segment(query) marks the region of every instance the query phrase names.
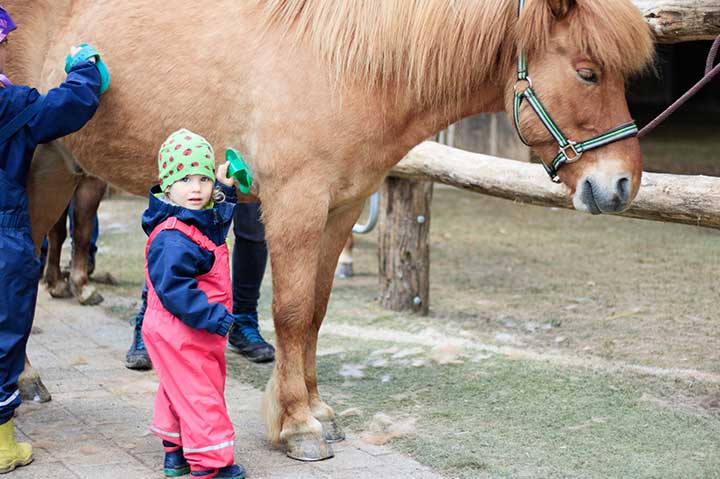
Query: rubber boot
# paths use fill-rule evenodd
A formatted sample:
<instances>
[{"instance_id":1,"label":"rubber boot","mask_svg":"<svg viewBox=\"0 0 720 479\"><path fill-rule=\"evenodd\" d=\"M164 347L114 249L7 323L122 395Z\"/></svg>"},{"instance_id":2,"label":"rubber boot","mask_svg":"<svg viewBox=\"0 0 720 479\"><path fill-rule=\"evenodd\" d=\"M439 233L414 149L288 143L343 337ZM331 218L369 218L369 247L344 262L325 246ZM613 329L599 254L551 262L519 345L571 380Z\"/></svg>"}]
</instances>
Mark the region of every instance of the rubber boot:
<instances>
[{"instance_id":1,"label":"rubber boot","mask_svg":"<svg viewBox=\"0 0 720 479\"><path fill-rule=\"evenodd\" d=\"M184 456L182 447L168 441L163 441L163 447L165 451L164 464L164 475L167 477L177 477L189 474L190 472L190 467Z\"/></svg>"},{"instance_id":2,"label":"rubber boot","mask_svg":"<svg viewBox=\"0 0 720 479\"><path fill-rule=\"evenodd\" d=\"M11 472L17 467L24 466L33 461L32 446L28 443L20 443L16 442L13 425L13 420L11 419L0 426L0 474Z\"/></svg>"},{"instance_id":3,"label":"rubber boot","mask_svg":"<svg viewBox=\"0 0 720 479\"><path fill-rule=\"evenodd\" d=\"M200 471L194 471L191 473L191 477L196 477L210 479L210 478L223 479L245 479L245 468L241 465L231 465L223 468Z\"/></svg>"}]
</instances>

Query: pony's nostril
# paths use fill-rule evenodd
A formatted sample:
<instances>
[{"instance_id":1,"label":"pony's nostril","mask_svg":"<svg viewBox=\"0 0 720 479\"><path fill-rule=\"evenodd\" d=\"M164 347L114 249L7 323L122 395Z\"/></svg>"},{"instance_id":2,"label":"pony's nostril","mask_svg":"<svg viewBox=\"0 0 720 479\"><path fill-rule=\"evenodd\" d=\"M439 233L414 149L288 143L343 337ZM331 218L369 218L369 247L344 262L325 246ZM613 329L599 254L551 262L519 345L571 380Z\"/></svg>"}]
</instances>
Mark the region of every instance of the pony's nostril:
<instances>
[{"instance_id":1,"label":"pony's nostril","mask_svg":"<svg viewBox=\"0 0 720 479\"><path fill-rule=\"evenodd\" d=\"M602 212L599 207L597 201L595 197L593 183L588 177L583 183L583 187L581 193L582 202L591 214L599 214Z\"/></svg>"},{"instance_id":2,"label":"pony's nostril","mask_svg":"<svg viewBox=\"0 0 720 479\"><path fill-rule=\"evenodd\" d=\"M617 189L616 189L618 196L623 204L625 204L629 198L631 186L629 178L623 177L618 180L617 185Z\"/></svg>"}]
</instances>

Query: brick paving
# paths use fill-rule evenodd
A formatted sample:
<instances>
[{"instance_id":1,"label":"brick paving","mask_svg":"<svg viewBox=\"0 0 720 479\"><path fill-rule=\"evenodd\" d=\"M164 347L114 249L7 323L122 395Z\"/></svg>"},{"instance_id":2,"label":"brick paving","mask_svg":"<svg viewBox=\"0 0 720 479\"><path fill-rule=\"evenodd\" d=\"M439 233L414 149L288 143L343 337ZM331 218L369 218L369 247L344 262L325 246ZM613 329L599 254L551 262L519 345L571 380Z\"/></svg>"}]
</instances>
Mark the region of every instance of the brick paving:
<instances>
[{"instance_id":1,"label":"brick paving","mask_svg":"<svg viewBox=\"0 0 720 479\"><path fill-rule=\"evenodd\" d=\"M46 292L40 291L35 324L29 347L30 358L53 396L53 401L43 404L24 402L15 420L20 440L30 440L35 448L35 462L17 470L9 477L16 479L65 478L128 479L162 478L162 450L159 439L147 432L157 381L154 372L127 371L122 362L130 341L131 327L125 322L109 317L99 308L79 306L70 300L52 300ZM266 441L260 414L261 391L230 377L227 383L227 400L236 433L236 459L247 468L250 479L356 479L360 477L402 479L435 479L441 476L415 461L388 448L367 444L350 435L346 441L335 445L335 458L317 463L304 463L288 459L283 452L272 448Z\"/></svg>"}]
</instances>

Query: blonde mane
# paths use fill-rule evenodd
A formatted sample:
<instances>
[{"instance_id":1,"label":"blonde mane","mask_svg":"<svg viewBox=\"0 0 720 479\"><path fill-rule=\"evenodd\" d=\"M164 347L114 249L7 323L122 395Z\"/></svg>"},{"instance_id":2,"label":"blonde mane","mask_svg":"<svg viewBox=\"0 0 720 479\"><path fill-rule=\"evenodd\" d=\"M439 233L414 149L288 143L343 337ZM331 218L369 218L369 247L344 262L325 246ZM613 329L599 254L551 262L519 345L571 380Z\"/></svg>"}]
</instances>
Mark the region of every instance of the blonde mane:
<instances>
[{"instance_id":1,"label":"blonde mane","mask_svg":"<svg viewBox=\"0 0 720 479\"><path fill-rule=\"evenodd\" d=\"M409 85L406 90L423 104L437 104L461 100L485 81L504 82L516 60L517 45L522 45L530 57L546 48L555 21L547 0L528 0L521 21L517 21L517 0L253 0L263 29L281 31L297 45L307 42L328 65L336 81L364 84L370 88L386 86L395 81ZM652 33L630 0L579 0L570 13L571 36L584 52L607 69L630 73L642 69L652 57Z\"/></svg>"}]
</instances>

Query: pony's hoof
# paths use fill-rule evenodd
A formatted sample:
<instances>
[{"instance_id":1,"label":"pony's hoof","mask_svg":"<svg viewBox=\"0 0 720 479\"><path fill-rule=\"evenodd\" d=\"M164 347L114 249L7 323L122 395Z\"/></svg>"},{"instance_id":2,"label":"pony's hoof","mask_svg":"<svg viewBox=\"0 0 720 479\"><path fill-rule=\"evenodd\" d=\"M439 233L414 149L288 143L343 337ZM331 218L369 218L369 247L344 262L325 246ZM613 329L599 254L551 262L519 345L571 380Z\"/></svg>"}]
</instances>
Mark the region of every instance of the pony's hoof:
<instances>
[{"instance_id":1,"label":"pony's hoof","mask_svg":"<svg viewBox=\"0 0 720 479\"><path fill-rule=\"evenodd\" d=\"M91 285L87 285L83 288L75 291L75 295L78 301L81 305L88 306L94 306L99 304L103 302L104 300L103 296Z\"/></svg>"},{"instance_id":2,"label":"pony's hoof","mask_svg":"<svg viewBox=\"0 0 720 479\"><path fill-rule=\"evenodd\" d=\"M56 282L52 285L48 283L47 289L52 298L63 299L72 297L72 293L70 290L69 286L65 280Z\"/></svg>"},{"instance_id":3,"label":"pony's hoof","mask_svg":"<svg viewBox=\"0 0 720 479\"><path fill-rule=\"evenodd\" d=\"M337 278L349 278L354 276L353 265L352 263L338 263L336 267L335 276Z\"/></svg>"},{"instance_id":4,"label":"pony's hoof","mask_svg":"<svg viewBox=\"0 0 720 479\"><path fill-rule=\"evenodd\" d=\"M334 443L342 441L346 438L345 433L339 425L334 419L329 421L321 421L322 426L323 430L323 439L328 443Z\"/></svg>"},{"instance_id":5,"label":"pony's hoof","mask_svg":"<svg viewBox=\"0 0 720 479\"><path fill-rule=\"evenodd\" d=\"M97 274L93 276L93 282L103 284L114 286L118 286L119 282L111 273L107 272L103 272Z\"/></svg>"},{"instance_id":6,"label":"pony's hoof","mask_svg":"<svg viewBox=\"0 0 720 479\"><path fill-rule=\"evenodd\" d=\"M333 457L334 453L331 445L314 435L308 434L302 434L288 438L287 443L287 456L296 460L310 462L325 460Z\"/></svg>"},{"instance_id":7,"label":"pony's hoof","mask_svg":"<svg viewBox=\"0 0 720 479\"><path fill-rule=\"evenodd\" d=\"M43 383L38 373L35 372L29 375L24 375L19 378L18 383L18 388L23 400L38 402L42 403L49 402L52 398L49 392Z\"/></svg>"}]
</instances>

